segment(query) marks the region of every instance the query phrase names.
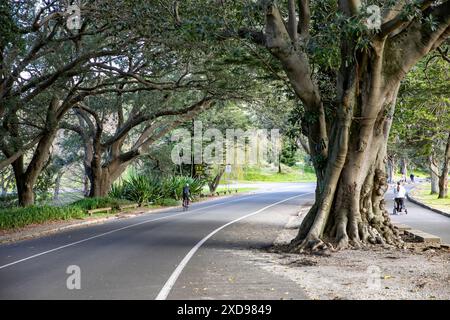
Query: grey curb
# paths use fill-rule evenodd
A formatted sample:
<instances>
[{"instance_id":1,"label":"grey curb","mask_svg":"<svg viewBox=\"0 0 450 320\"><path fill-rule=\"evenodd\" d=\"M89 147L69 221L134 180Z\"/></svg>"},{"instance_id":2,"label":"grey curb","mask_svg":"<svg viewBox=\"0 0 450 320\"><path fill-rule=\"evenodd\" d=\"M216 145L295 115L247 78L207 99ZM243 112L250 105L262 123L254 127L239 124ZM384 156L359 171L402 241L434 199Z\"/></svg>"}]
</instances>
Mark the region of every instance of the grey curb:
<instances>
[{"instance_id":1,"label":"grey curb","mask_svg":"<svg viewBox=\"0 0 450 320\"><path fill-rule=\"evenodd\" d=\"M450 218L450 214L441 210L431 207L423 203L412 197L408 194L407 195L407 199L411 202L422 207L432 211Z\"/></svg>"}]
</instances>

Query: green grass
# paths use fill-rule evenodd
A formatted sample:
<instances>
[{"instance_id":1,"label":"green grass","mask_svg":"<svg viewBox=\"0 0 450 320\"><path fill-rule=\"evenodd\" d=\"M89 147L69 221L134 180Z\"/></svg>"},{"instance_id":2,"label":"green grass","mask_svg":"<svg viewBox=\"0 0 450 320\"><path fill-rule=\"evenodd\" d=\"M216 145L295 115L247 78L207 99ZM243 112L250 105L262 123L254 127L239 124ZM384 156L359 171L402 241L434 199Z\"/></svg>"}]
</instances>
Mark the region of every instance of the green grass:
<instances>
[{"instance_id":1,"label":"green grass","mask_svg":"<svg viewBox=\"0 0 450 320\"><path fill-rule=\"evenodd\" d=\"M438 199L438 195L430 193L431 188L431 184L419 184L413 191L412 189L411 195L416 199L432 207L440 210L445 211L450 213L450 198L442 199Z\"/></svg>"},{"instance_id":2,"label":"green grass","mask_svg":"<svg viewBox=\"0 0 450 320\"><path fill-rule=\"evenodd\" d=\"M33 207L21 208L15 208L0 210L0 229L14 229L23 227L32 224L37 224L49 221L77 219L81 219L85 217L85 212L81 207L75 206L56 207L44 206L31 206Z\"/></svg>"},{"instance_id":3,"label":"green grass","mask_svg":"<svg viewBox=\"0 0 450 320\"><path fill-rule=\"evenodd\" d=\"M235 188L231 183L229 188L226 186L219 186L216 190L216 192L222 192L230 190L234 192L236 189L237 191L237 193L242 193L251 191L258 190L258 188L245 187L241 188Z\"/></svg>"},{"instance_id":4,"label":"green grass","mask_svg":"<svg viewBox=\"0 0 450 320\"><path fill-rule=\"evenodd\" d=\"M284 165L280 174L277 169L263 168L251 167L253 168L247 168L244 170L243 177L239 181L244 183L251 182L312 182L316 181L316 177L314 172L312 168L307 168L302 172L299 168L295 167L291 168Z\"/></svg>"},{"instance_id":5,"label":"green grass","mask_svg":"<svg viewBox=\"0 0 450 320\"><path fill-rule=\"evenodd\" d=\"M46 205L42 206L32 206L24 208L17 207L0 210L0 230L21 228L33 224L39 224L51 221L57 221L75 219L81 219L86 218L88 210L106 207L112 207L114 212L119 210L119 205L131 203L126 200L107 198L88 198L80 200L68 205L60 206L50 206ZM96 215L95 217L109 215L107 214Z\"/></svg>"},{"instance_id":6,"label":"green grass","mask_svg":"<svg viewBox=\"0 0 450 320\"><path fill-rule=\"evenodd\" d=\"M110 207L114 210L119 210L121 205L131 204L133 202L126 200L122 199L118 199L107 197L103 197L101 198L86 198L76 201L71 204L71 206L76 206L81 208L85 210L85 211L99 208L103 208Z\"/></svg>"}]
</instances>

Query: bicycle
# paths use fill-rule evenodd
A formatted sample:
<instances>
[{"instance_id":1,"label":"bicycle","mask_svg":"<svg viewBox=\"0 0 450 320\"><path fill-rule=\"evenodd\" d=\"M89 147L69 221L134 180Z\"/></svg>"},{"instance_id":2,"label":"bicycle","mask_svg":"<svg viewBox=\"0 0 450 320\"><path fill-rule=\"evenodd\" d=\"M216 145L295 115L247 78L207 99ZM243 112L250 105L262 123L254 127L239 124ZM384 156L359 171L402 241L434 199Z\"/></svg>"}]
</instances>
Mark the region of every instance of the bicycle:
<instances>
[{"instance_id":1,"label":"bicycle","mask_svg":"<svg viewBox=\"0 0 450 320\"><path fill-rule=\"evenodd\" d=\"M187 197L185 200L184 198L182 203L183 209L183 211L187 211L189 208L189 200Z\"/></svg>"}]
</instances>

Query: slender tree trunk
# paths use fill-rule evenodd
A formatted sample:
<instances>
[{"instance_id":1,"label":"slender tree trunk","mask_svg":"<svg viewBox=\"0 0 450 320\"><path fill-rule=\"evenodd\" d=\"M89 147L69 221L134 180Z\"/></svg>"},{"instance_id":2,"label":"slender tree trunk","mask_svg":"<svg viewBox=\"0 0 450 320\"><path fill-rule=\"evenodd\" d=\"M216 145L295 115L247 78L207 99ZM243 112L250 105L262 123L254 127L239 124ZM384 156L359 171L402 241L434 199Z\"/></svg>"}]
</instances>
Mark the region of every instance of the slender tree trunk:
<instances>
[{"instance_id":1,"label":"slender tree trunk","mask_svg":"<svg viewBox=\"0 0 450 320\"><path fill-rule=\"evenodd\" d=\"M89 195L90 190L89 185L90 180L88 175L86 174L85 173L83 180L84 180L83 183L83 193L85 197L88 197Z\"/></svg>"},{"instance_id":2,"label":"slender tree trunk","mask_svg":"<svg viewBox=\"0 0 450 320\"><path fill-rule=\"evenodd\" d=\"M59 198L61 184L61 180L64 173L61 169L58 173L56 178L55 181L54 193L53 200L58 200Z\"/></svg>"},{"instance_id":3,"label":"slender tree trunk","mask_svg":"<svg viewBox=\"0 0 450 320\"><path fill-rule=\"evenodd\" d=\"M438 170L439 172L438 166L435 159L434 155L430 155L429 159L429 163L431 182L431 194L438 194L439 192L439 179Z\"/></svg>"},{"instance_id":4,"label":"slender tree trunk","mask_svg":"<svg viewBox=\"0 0 450 320\"><path fill-rule=\"evenodd\" d=\"M449 132L448 139L446 145L445 153L444 157L443 166L440 177L439 178L439 199L447 198L448 196L448 178L450 166L450 134Z\"/></svg>"},{"instance_id":5,"label":"slender tree trunk","mask_svg":"<svg viewBox=\"0 0 450 320\"><path fill-rule=\"evenodd\" d=\"M223 168L219 168L219 171L215 177L212 182L208 183L208 188L209 186L210 193L214 193L216 190L223 175L225 171L225 169Z\"/></svg>"},{"instance_id":6,"label":"slender tree trunk","mask_svg":"<svg viewBox=\"0 0 450 320\"><path fill-rule=\"evenodd\" d=\"M278 173L280 174L282 173L281 162L281 152L278 156Z\"/></svg>"},{"instance_id":7,"label":"slender tree trunk","mask_svg":"<svg viewBox=\"0 0 450 320\"><path fill-rule=\"evenodd\" d=\"M401 163L401 173L406 183L407 178L408 166L408 160L406 158L402 158Z\"/></svg>"},{"instance_id":8,"label":"slender tree trunk","mask_svg":"<svg viewBox=\"0 0 450 320\"><path fill-rule=\"evenodd\" d=\"M393 183L394 181L395 163L393 157L388 157L387 160L387 169L388 179L388 183Z\"/></svg>"}]
</instances>

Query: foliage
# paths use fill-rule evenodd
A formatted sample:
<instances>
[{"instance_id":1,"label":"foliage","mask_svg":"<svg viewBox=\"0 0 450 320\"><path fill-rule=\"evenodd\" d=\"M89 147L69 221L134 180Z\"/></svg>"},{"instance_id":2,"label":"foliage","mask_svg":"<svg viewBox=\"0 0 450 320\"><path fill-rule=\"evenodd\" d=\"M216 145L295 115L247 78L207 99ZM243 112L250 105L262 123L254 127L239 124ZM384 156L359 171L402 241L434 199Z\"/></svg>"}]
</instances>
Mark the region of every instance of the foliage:
<instances>
[{"instance_id":1,"label":"foliage","mask_svg":"<svg viewBox=\"0 0 450 320\"><path fill-rule=\"evenodd\" d=\"M18 199L16 194L9 194L7 195L0 195L0 209L7 208L9 208L17 206L18 202Z\"/></svg>"},{"instance_id":2,"label":"foliage","mask_svg":"<svg viewBox=\"0 0 450 320\"><path fill-rule=\"evenodd\" d=\"M0 210L0 229L11 229L24 227L24 226L37 223L43 223L49 221L76 219L81 219L86 216L84 209L79 206L70 205L70 206L61 207L41 206L33 206L25 208L13 208Z\"/></svg>"},{"instance_id":3,"label":"foliage","mask_svg":"<svg viewBox=\"0 0 450 320\"><path fill-rule=\"evenodd\" d=\"M176 206L180 205L180 202L177 200L170 198L163 198L156 201L156 204L162 206Z\"/></svg>"},{"instance_id":4,"label":"foliage","mask_svg":"<svg viewBox=\"0 0 450 320\"><path fill-rule=\"evenodd\" d=\"M120 205L130 204L131 202L127 200L123 199L119 199L111 197L99 197L97 198L85 198L77 201L71 204L71 206L75 206L80 208L86 211L99 208L103 208L110 207L114 210L118 210L120 209Z\"/></svg>"},{"instance_id":5,"label":"foliage","mask_svg":"<svg viewBox=\"0 0 450 320\"><path fill-rule=\"evenodd\" d=\"M121 182L119 182L114 184L110 193L111 197L126 199L137 203L141 205L152 203L168 202L168 199L172 199L176 201L181 199L183 187L187 184L189 184L191 196L195 197L200 195L202 190L206 183L204 180L181 176L173 176L164 178L147 175L141 175L133 174Z\"/></svg>"},{"instance_id":6,"label":"foliage","mask_svg":"<svg viewBox=\"0 0 450 320\"><path fill-rule=\"evenodd\" d=\"M422 60L407 76L401 85L388 146L390 154L399 157L406 157L417 164L426 163L429 156L433 154L439 158L443 153L444 145L450 131L450 99L448 95L448 87L450 71L450 64L436 56Z\"/></svg>"}]
</instances>

